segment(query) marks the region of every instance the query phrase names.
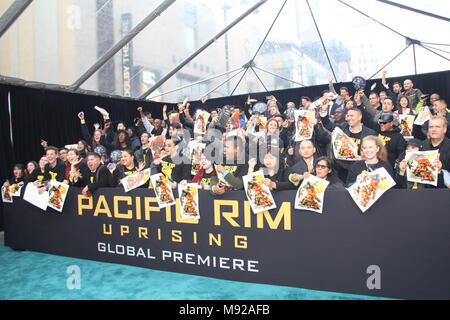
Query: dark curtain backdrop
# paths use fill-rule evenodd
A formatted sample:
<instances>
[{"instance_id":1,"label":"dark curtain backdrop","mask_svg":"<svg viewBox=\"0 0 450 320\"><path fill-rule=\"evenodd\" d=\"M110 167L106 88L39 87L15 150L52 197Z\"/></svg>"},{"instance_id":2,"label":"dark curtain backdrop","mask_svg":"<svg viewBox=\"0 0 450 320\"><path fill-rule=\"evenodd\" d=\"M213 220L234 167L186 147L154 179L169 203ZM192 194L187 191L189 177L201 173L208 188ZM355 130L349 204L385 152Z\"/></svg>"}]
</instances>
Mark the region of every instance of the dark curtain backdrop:
<instances>
[{"instance_id":1,"label":"dark curtain backdrop","mask_svg":"<svg viewBox=\"0 0 450 320\"><path fill-rule=\"evenodd\" d=\"M43 149L40 144L42 139L48 141L48 145L59 147L69 144L75 144L78 140L82 139L80 121L77 115L82 110L85 114L86 122L91 133L95 122L102 123L103 119L99 112L94 109L95 106L103 107L109 112L112 121L122 120L131 125L134 118L138 116L137 107L142 106L145 111L149 111L156 117L162 117L162 104L151 102L145 102L98 97L94 96L19 87L12 87L11 92L13 129L14 149L15 158L17 162L26 162L31 159L38 160L43 154Z\"/></svg>"},{"instance_id":2,"label":"dark curtain backdrop","mask_svg":"<svg viewBox=\"0 0 450 320\"><path fill-rule=\"evenodd\" d=\"M328 85L320 85L316 86L288 89L270 92L252 93L243 95L213 99L204 103L208 108L219 107L228 104L244 106L249 95L254 99L265 102L268 95L274 95L285 109L287 102L293 101L298 106L300 103L300 97L307 96L314 100L322 95L322 91L328 89ZM423 93L439 93L449 104L450 100L450 71L443 71L443 72L406 76L400 77L386 78L389 84L391 89L394 82L402 82L408 78L412 80L415 88L421 89ZM378 93L384 89L381 83L381 79L367 80L366 93L368 96L371 85L376 82L377 86L374 91ZM335 89L339 94L339 88L345 86L350 90L350 94L353 95L354 91L353 85L349 82L334 84ZM203 104L199 101L191 102L191 104L194 108Z\"/></svg>"}]
</instances>

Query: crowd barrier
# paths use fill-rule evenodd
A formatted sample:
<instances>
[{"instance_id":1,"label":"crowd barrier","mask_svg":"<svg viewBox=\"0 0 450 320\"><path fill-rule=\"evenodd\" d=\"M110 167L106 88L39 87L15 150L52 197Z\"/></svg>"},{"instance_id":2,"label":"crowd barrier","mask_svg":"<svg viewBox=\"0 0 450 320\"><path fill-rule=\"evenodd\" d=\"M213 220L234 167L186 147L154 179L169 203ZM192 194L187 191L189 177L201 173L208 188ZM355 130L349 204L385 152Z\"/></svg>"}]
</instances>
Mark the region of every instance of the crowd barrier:
<instances>
[{"instance_id":1,"label":"crowd barrier","mask_svg":"<svg viewBox=\"0 0 450 320\"><path fill-rule=\"evenodd\" d=\"M274 193L277 208L257 215L253 213L243 191L231 191L218 198L207 191L200 191L200 220L182 219L177 205L160 210L152 190L138 189L125 193L122 188L100 189L93 198L84 197L78 188L70 188L62 213L49 209L43 211L20 198L14 198L14 203L4 203L5 244L9 247L65 256L238 281L289 286L328 291L395 298L420 299L450 299L450 233L449 190L389 190L366 213L362 213L346 191L326 191L323 214L294 209L295 190Z\"/></svg>"}]
</instances>

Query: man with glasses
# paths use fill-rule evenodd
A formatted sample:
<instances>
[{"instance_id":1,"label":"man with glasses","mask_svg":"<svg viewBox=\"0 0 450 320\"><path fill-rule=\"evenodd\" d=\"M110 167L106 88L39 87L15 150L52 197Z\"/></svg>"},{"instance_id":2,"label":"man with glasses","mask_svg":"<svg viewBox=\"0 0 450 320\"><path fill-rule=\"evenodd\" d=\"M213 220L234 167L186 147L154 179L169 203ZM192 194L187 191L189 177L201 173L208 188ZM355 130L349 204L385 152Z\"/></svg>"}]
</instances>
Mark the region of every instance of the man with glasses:
<instances>
[{"instance_id":1,"label":"man with glasses","mask_svg":"<svg viewBox=\"0 0 450 320\"><path fill-rule=\"evenodd\" d=\"M441 115L435 115L429 120L428 133L428 139L424 141L422 146L421 151L435 150L439 150L439 158L434 164L438 169L438 183L437 188L445 188L444 180L443 171L450 171L450 140L446 136L448 125L447 119ZM427 188L431 187L433 188L435 186L426 185Z\"/></svg>"}]
</instances>

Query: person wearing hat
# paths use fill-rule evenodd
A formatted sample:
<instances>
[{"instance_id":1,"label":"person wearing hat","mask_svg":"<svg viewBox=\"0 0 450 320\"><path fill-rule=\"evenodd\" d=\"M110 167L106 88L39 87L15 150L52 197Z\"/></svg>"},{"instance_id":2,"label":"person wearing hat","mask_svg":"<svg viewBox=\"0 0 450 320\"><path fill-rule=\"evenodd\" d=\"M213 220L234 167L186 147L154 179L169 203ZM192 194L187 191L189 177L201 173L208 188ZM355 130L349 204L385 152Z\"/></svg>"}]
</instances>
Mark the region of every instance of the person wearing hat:
<instances>
[{"instance_id":1,"label":"person wearing hat","mask_svg":"<svg viewBox=\"0 0 450 320\"><path fill-rule=\"evenodd\" d=\"M376 130L378 136L381 140L386 148L388 155L388 162L394 167L396 160L405 149L406 147L406 142L398 126L394 125L394 117L392 113L384 113L384 112L380 114Z\"/></svg>"}]
</instances>

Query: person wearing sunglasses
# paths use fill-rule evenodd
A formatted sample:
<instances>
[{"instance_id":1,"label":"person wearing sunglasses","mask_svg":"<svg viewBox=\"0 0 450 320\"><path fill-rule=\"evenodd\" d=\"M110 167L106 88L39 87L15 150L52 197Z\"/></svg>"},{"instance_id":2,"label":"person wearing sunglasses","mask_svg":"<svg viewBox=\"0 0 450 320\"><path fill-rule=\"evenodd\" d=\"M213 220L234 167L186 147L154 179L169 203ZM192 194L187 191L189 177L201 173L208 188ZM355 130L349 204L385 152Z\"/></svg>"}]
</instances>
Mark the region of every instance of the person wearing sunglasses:
<instances>
[{"instance_id":1,"label":"person wearing sunglasses","mask_svg":"<svg viewBox=\"0 0 450 320\"><path fill-rule=\"evenodd\" d=\"M394 117L392 113L382 113L378 121L378 125L376 129L378 136L383 143L385 147L387 152L388 162L394 167L396 159L405 151L406 147L406 141L403 136L400 132L400 128L394 124Z\"/></svg>"},{"instance_id":2,"label":"person wearing sunglasses","mask_svg":"<svg viewBox=\"0 0 450 320\"><path fill-rule=\"evenodd\" d=\"M313 174L319 178L326 180L330 183L327 188L327 190L345 190L345 187L342 181L338 177L334 169L333 161L327 157L323 156L318 158L315 163L314 170Z\"/></svg>"}]
</instances>

